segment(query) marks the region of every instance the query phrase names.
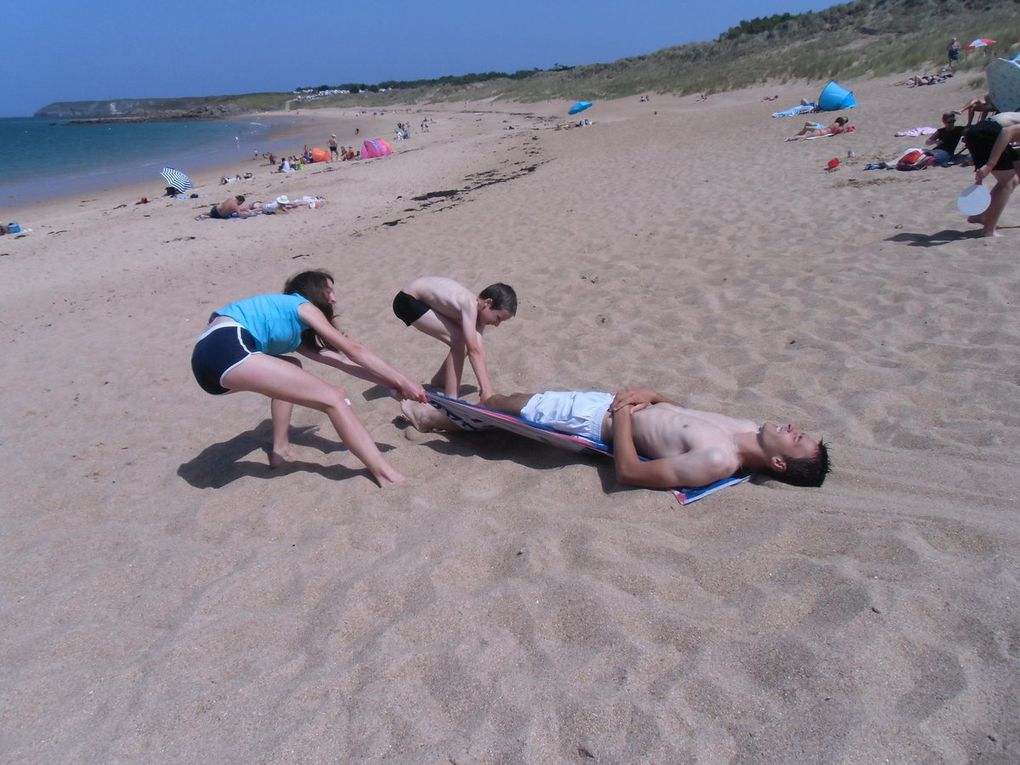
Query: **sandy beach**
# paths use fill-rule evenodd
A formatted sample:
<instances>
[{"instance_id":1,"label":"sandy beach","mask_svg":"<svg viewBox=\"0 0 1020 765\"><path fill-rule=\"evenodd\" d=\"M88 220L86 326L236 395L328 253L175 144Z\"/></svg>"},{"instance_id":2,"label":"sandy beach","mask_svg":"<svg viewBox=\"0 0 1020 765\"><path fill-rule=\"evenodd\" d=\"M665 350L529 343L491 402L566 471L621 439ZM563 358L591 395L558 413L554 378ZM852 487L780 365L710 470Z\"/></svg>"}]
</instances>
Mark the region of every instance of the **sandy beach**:
<instances>
[{"instance_id":1,"label":"sandy beach","mask_svg":"<svg viewBox=\"0 0 1020 765\"><path fill-rule=\"evenodd\" d=\"M786 144L805 119L770 119L770 113L815 96L824 83L772 86L710 96L600 102L585 114L592 126L568 129L564 103L416 105L367 119L359 137L390 137L398 120L415 129L389 159L316 165L286 176L250 159L197 176L199 199L162 199L160 182L61 200L13 212L30 235L0 237L1 332L5 343L0 532L0 757L6 762L821 763L1020 762L1020 527L1017 522L1020 368L1020 201L1011 200L997 241L980 237L954 205L974 173L959 167L907 172L862 169L925 141L893 133L927 124L978 93L962 78L909 90L890 78L848 83L861 106L847 113L856 133ZM269 401L252 393L213 398L198 388L189 369L191 349L211 310L249 294L278 291L290 274L322 267L336 275L338 326L414 378L427 382L443 357L442 346L399 322L389 309L394 293L417 275L447 275L476 290L498 280L515 286L521 301L517 317L485 335L495 387L502 392L652 386L702 409L796 424L830 442L834 471L821 490L766 481L735 486L682 508L669 493L619 486L611 464L499 434L418 434L383 390L325 367L315 371L343 388L389 461L412 480L380 490L318 412L296 410L294 469L269 470ZM195 218L234 192L256 199L323 195L324 207L230 222ZM294 145L322 145L350 116L316 111ZM254 180L220 186L219 176L252 171Z\"/></svg>"}]
</instances>

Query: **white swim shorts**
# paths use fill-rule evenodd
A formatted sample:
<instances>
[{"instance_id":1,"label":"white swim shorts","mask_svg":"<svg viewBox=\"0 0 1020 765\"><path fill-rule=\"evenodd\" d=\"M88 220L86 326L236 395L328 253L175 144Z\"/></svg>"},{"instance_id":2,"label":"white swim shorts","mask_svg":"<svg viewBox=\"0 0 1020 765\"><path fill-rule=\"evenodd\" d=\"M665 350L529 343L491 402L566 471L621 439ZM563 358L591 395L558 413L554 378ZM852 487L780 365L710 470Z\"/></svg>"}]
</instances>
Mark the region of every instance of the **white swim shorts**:
<instances>
[{"instance_id":1,"label":"white swim shorts","mask_svg":"<svg viewBox=\"0 0 1020 765\"><path fill-rule=\"evenodd\" d=\"M601 430L604 418L614 398L612 394L600 392L583 392L571 391L563 392L551 391L537 394L531 397L520 413L523 418L544 426L563 432L581 436L596 441L602 441Z\"/></svg>"}]
</instances>

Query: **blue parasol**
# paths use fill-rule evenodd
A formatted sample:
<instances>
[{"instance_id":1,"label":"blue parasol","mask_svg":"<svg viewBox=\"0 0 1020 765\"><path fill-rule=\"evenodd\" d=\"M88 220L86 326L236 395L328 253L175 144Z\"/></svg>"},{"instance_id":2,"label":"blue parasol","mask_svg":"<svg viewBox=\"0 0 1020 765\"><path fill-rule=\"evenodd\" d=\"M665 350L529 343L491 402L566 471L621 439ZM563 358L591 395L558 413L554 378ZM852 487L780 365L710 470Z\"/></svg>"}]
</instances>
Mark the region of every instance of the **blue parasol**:
<instances>
[{"instance_id":1,"label":"blue parasol","mask_svg":"<svg viewBox=\"0 0 1020 765\"><path fill-rule=\"evenodd\" d=\"M194 184L184 173L175 169L164 167L160 174L166 182L167 186L176 189L179 193L183 193L191 189Z\"/></svg>"},{"instance_id":2,"label":"blue parasol","mask_svg":"<svg viewBox=\"0 0 1020 765\"><path fill-rule=\"evenodd\" d=\"M573 115L585 110L592 106L592 102L586 101L579 101L572 106L568 111L568 115Z\"/></svg>"}]
</instances>

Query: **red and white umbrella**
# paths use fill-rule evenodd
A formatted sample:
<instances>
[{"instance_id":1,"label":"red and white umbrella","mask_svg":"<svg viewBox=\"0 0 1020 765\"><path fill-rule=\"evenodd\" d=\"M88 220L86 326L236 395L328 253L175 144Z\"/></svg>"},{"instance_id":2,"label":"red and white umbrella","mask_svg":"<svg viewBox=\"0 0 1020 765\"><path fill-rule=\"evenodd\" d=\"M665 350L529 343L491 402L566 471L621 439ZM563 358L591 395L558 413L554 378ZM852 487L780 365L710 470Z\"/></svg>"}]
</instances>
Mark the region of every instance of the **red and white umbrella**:
<instances>
[{"instance_id":1,"label":"red and white umbrella","mask_svg":"<svg viewBox=\"0 0 1020 765\"><path fill-rule=\"evenodd\" d=\"M972 50L994 44L997 41L986 38L978 38L969 43L965 46L965 50Z\"/></svg>"}]
</instances>

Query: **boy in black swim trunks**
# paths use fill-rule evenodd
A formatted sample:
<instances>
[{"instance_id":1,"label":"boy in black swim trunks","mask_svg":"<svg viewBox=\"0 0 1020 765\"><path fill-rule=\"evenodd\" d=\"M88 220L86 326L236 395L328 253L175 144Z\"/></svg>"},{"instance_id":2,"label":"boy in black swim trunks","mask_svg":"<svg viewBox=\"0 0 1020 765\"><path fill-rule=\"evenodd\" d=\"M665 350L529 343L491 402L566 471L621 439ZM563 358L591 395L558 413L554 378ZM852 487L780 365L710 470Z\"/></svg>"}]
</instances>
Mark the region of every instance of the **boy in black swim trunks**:
<instances>
[{"instance_id":1,"label":"boy in black swim trunks","mask_svg":"<svg viewBox=\"0 0 1020 765\"><path fill-rule=\"evenodd\" d=\"M442 388L445 395L458 398L465 356L469 359L479 384L481 400L485 400L494 393L487 369L482 333L486 326L497 326L516 315L517 299L514 289L502 283L491 284L477 296L454 280L442 277L421 277L396 294L393 303L394 314L408 326L412 326L448 345L450 350L442 365L433 377L431 385Z\"/></svg>"}]
</instances>

